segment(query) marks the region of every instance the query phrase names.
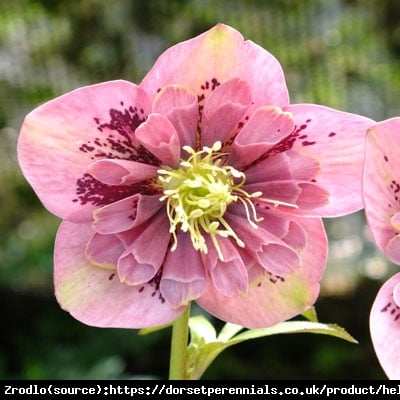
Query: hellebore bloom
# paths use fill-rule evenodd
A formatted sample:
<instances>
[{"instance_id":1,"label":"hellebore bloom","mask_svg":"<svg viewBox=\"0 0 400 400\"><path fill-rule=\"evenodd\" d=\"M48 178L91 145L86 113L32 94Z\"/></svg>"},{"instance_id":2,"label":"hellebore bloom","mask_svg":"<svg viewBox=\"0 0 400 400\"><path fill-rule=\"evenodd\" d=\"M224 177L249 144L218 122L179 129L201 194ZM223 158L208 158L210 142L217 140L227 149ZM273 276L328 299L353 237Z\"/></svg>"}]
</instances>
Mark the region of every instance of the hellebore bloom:
<instances>
[{"instance_id":1,"label":"hellebore bloom","mask_svg":"<svg viewBox=\"0 0 400 400\"><path fill-rule=\"evenodd\" d=\"M192 300L220 319L252 328L269 326L299 314L315 302L327 255L327 241L321 217L342 215L362 208L361 179L363 159L364 133L372 123L370 119L316 105L290 105L284 77L280 64L273 56L228 26L220 24L201 35L172 47L163 53L139 85L124 81L114 81L81 88L48 102L31 112L24 121L18 144L19 162L26 177L46 207L63 220L55 242L55 290L59 304L76 318L92 326L138 328L168 323L180 315Z\"/></svg>"},{"instance_id":2,"label":"hellebore bloom","mask_svg":"<svg viewBox=\"0 0 400 400\"><path fill-rule=\"evenodd\" d=\"M363 180L363 192L365 207L365 213L373 240L389 260L400 265L400 118L393 118L374 125L368 132L366 143L365 165ZM375 351L383 369L390 379L400 379L400 273L397 273L386 282L379 291L372 308L370 315L370 332Z\"/></svg>"}]
</instances>

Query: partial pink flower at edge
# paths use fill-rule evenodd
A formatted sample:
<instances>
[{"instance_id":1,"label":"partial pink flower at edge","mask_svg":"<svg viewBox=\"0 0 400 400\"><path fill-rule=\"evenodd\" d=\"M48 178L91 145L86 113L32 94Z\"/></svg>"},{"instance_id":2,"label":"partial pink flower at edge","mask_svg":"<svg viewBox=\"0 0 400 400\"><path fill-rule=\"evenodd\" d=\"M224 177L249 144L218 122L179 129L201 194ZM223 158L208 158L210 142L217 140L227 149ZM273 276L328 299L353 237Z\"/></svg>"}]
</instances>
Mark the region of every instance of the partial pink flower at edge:
<instances>
[{"instance_id":1,"label":"partial pink flower at edge","mask_svg":"<svg viewBox=\"0 0 400 400\"><path fill-rule=\"evenodd\" d=\"M366 153L363 180L363 192L365 207L365 213L372 238L387 258L396 264L400 264L400 225L399 221L400 209L400 118L394 118L375 124L368 132L366 143ZM398 273L388 280L379 291L372 307L370 315L370 329L373 346L383 369L390 379L400 379L400 274Z\"/></svg>"},{"instance_id":2,"label":"partial pink flower at edge","mask_svg":"<svg viewBox=\"0 0 400 400\"><path fill-rule=\"evenodd\" d=\"M368 132L366 143L366 153L364 170L363 175L363 193L366 216L373 240L385 255L394 263L400 264L400 244L399 240L400 226L400 159L399 155L400 135L400 118L392 118L374 125Z\"/></svg>"},{"instance_id":3,"label":"partial pink flower at edge","mask_svg":"<svg viewBox=\"0 0 400 400\"><path fill-rule=\"evenodd\" d=\"M63 220L56 238L54 266L56 296L62 307L84 323L96 326L139 328L172 322L192 299L220 319L253 328L269 326L299 314L315 302L327 257L327 240L321 218L343 215L361 209L361 179L365 131L374 122L367 118L312 104L290 105L283 72L277 60L269 53L228 26L220 24L203 34L174 46L163 53L139 85L124 81L113 81L81 88L46 103L30 113L24 121L18 144L18 157L23 172L45 206Z\"/></svg>"},{"instance_id":4,"label":"partial pink flower at edge","mask_svg":"<svg viewBox=\"0 0 400 400\"><path fill-rule=\"evenodd\" d=\"M397 273L384 283L379 291L371 309L370 318L370 332L374 348L379 361L388 378L397 380L400 379L400 366L399 362L400 348L400 273Z\"/></svg>"}]
</instances>

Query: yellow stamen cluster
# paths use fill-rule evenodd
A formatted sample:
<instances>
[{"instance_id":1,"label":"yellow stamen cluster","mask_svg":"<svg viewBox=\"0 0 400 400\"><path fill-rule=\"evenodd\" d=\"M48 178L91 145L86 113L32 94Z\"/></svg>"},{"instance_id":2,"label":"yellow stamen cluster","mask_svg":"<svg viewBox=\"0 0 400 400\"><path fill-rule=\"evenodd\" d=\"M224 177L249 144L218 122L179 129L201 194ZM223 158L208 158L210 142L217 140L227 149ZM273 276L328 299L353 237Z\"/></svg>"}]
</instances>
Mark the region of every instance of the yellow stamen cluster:
<instances>
[{"instance_id":1,"label":"yellow stamen cluster","mask_svg":"<svg viewBox=\"0 0 400 400\"><path fill-rule=\"evenodd\" d=\"M167 168L158 170L158 178L163 188L163 196L159 199L166 202L167 215L170 221L170 231L174 239L174 243L171 250L175 249L177 245L177 239L176 232L178 228L185 232L189 232L194 248L206 254L208 250L204 234L209 236L222 261L223 256L216 236L233 238L239 247L244 247L244 243L231 228L224 217L228 205L234 202L240 202L244 206L248 220L251 226L257 228L256 222L263 220L257 217L255 208L252 199L261 196L261 192L249 194L241 188L245 182L245 175L231 166L222 165L221 142L216 142L211 148L205 147L197 152L187 145L183 149L191 156L186 160L182 160L178 169Z\"/></svg>"}]
</instances>

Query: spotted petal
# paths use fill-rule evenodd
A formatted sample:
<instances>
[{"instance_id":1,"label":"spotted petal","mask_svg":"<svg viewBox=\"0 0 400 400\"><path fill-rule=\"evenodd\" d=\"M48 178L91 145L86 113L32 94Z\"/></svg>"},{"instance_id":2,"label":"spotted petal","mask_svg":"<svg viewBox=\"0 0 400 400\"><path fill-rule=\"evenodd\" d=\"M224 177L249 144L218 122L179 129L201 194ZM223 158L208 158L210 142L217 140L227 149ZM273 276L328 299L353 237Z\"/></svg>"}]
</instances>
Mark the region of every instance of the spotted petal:
<instances>
[{"instance_id":1,"label":"spotted petal","mask_svg":"<svg viewBox=\"0 0 400 400\"><path fill-rule=\"evenodd\" d=\"M76 224L68 222L63 222L60 227L56 238L55 249L55 265L54 278L56 295L60 305L74 317L87 325L102 327L139 328L167 324L180 315L184 308L173 309L164 301L160 295L155 282L145 284L141 286L130 286L120 282L116 274L109 270L92 265L85 256L85 247L93 232L90 224Z\"/></svg>"},{"instance_id":2,"label":"spotted petal","mask_svg":"<svg viewBox=\"0 0 400 400\"><path fill-rule=\"evenodd\" d=\"M273 104L281 106L288 104L289 100L283 72L279 62L268 52L251 41L244 41L243 36L233 28L222 24L218 24L206 32L194 38L171 47L163 53L145 77L139 86L153 97L161 87L172 84L180 84L189 87L199 95L200 100L208 96L215 87L222 83L234 78L238 78L247 82L251 90L255 107L267 104Z\"/></svg>"},{"instance_id":3,"label":"spotted petal","mask_svg":"<svg viewBox=\"0 0 400 400\"><path fill-rule=\"evenodd\" d=\"M256 160L287 136L293 131L294 127L293 119L291 113L283 112L281 108L274 106L265 106L257 109L251 116L249 120L235 138L232 148L232 153L229 160L236 166L245 166Z\"/></svg>"},{"instance_id":4,"label":"spotted petal","mask_svg":"<svg viewBox=\"0 0 400 400\"><path fill-rule=\"evenodd\" d=\"M379 361L384 371L390 379L400 379L400 365L399 361L400 355L400 273L397 273L386 282L380 289L371 309L370 318L370 329L373 345Z\"/></svg>"},{"instance_id":5,"label":"spotted petal","mask_svg":"<svg viewBox=\"0 0 400 400\"><path fill-rule=\"evenodd\" d=\"M307 236L311 238L300 255L302 261L301 266L291 274L281 277L267 273L260 267L256 266L249 270L250 287L246 296L226 297L212 285L208 285L204 294L197 302L204 308L218 318L250 328L257 328L270 326L299 314L314 303L319 293L319 281L324 270L327 256L327 240L321 219L311 218L297 221L307 233Z\"/></svg>"},{"instance_id":6,"label":"spotted petal","mask_svg":"<svg viewBox=\"0 0 400 400\"><path fill-rule=\"evenodd\" d=\"M343 215L363 208L361 193L361 181L364 157L365 131L375 122L368 118L331 109L323 106L302 104L284 106L284 110L293 113L294 121L297 128L293 136L288 138L287 146L303 155L316 159L319 164L319 170L314 182L329 194L328 203L311 210L307 210L307 214L326 217Z\"/></svg>"},{"instance_id":7,"label":"spotted petal","mask_svg":"<svg viewBox=\"0 0 400 400\"><path fill-rule=\"evenodd\" d=\"M400 264L400 247L399 240L400 228L399 223L400 201L400 159L399 155L400 141L400 118L394 118L377 124L369 130L366 141L366 148L365 163L363 179L363 191L366 217L373 238L378 247L395 263Z\"/></svg>"},{"instance_id":8,"label":"spotted petal","mask_svg":"<svg viewBox=\"0 0 400 400\"><path fill-rule=\"evenodd\" d=\"M59 217L76 221L89 220L93 209L100 203L107 204L109 192L99 191L87 175L88 165L97 160L108 158L135 159L137 155L133 140L133 130L145 117L150 109L150 102L143 90L131 83L124 81L112 81L78 89L48 102L28 114L24 121L18 141L18 155L20 165L25 176L45 206Z\"/></svg>"}]
</instances>

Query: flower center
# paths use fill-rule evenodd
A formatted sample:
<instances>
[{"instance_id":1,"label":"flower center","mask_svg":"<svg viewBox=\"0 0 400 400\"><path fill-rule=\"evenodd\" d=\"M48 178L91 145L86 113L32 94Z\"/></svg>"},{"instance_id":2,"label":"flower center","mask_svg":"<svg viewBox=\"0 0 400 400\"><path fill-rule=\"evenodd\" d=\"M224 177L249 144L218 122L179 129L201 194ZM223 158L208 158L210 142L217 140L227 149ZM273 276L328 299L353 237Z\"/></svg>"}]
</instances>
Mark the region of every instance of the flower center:
<instances>
[{"instance_id":1,"label":"flower center","mask_svg":"<svg viewBox=\"0 0 400 400\"><path fill-rule=\"evenodd\" d=\"M180 161L179 168L175 169L166 168L158 170L158 178L163 187L163 196L159 199L166 202L167 214L171 224L170 229L174 239L174 243L171 250L175 249L177 245L177 239L176 232L178 228L184 232L189 232L194 248L204 253L208 252L205 235L209 235L221 261L223 257L217 238L219 236L233 238L240 247L245 247L244 243L237 235L225 220L224 215L229 204L239 202L244 206L249 223L255 228L257 228L256 222L263 220L257 217L256 212L252 199L261 196L261 192L249 194L241 188L245 182L245 175L241 172L230 166L223 165L220 141L216 142L211 148L205 147L198 152L187 146L182 147L190 155L189 159Z\"/></svg>"}]
</instances>

